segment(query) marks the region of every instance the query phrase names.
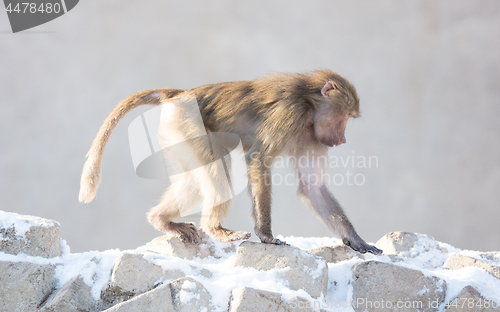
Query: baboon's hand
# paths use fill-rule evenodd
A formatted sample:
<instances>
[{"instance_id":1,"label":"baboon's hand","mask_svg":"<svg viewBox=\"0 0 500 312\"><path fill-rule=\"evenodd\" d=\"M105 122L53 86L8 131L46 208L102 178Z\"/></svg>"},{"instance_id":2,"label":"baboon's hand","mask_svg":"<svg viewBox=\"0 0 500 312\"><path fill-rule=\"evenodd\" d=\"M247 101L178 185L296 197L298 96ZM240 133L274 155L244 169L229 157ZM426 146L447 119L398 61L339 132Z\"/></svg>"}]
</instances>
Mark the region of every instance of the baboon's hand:
<instances>
[{"instance_id":1,"label":"baboon's hand","mask_svg":"<svg viewBox=\"0 0 500 312\"><path fill-rule=\"evenodd\" d=\"M368 244L360 238L358 237L353 239L343 238L343 243L351 248L356 251L363 254L367 252L377 255L381 254L384 251L373 246Z\"/></svg>"},{"instance_id":2,"label":"baboon's hand","mask_svg":"<svg viewBox=\"0 0 500 312\"><path fill-rule=\"evenodd\" d=\"M271 237L267 237L262 239L261 240L262 243L278 245L291 246L285 242L280 240L276 238Z\"/></svg>"}]
</instances>

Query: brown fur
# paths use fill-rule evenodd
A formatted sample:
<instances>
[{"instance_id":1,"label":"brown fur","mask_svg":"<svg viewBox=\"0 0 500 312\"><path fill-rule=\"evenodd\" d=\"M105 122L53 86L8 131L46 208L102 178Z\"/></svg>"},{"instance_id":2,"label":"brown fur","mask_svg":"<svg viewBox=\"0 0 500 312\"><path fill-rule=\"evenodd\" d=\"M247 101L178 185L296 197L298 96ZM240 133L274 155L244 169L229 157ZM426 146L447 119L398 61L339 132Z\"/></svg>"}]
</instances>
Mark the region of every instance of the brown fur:
<instances>
[{"instance_id":1,"label":"brown fur","mask_svg":"<svg viewBox=\"0 0 500 312\"><path fill-rule=\"evenodd\" d=\"M271 185L263 183L265 175L270 174L271 167L263 165L264 161L283 154L299 157L307 155L307 164L296 164L300 180L299 195L305 198L328 226L340 234L345 244L360 252L381 253L378 249L365 243L357 234L345 215L340 205L326 188L322 181L312 183L302 179L301 175L315 173L321 175L319 157L326 155L327 147L345 143L344 131L348 119L359 115L359 100L353 85L333 71L323 70L302 74L274 73L252 81L229 82L207 85L188 90L164 89L143 91L135 94L120 103L106 120L87 155L81 182L80 201L88 202L93 199L99 182L102 154L110 134L121 117L135 107L145 104L159 105L171 99L192 95L196 97L205 127L209 134L207 139L198 138L189 142L196 155L182 155L186 159L190 157L205 164L219 158L228 152L223 148L213 150L209 141L216 139L209 132L228 132L237 134L242 140L248 163L249 190L253 200L253 216L255 220L255 232L263 243L285 244L273 237L271 229ZM171 188L167 189L160 203L149 212L148 217L152 225L163 232L170 233L191 242L196 242L198 237L195 227L189 223L175 223L171 221L180 216L179 208L194 206L198 201L219 196L217 187L207 186L210 173L203 173L204 177L198 177L185 186L186 194L181 202L177 202ZM248 232L235 232L222 228L221 222L229 207L229 201L213 207L209 199L202 215L201 228L212 237L220 241L231 241L250 237ZM171 125L160 125L160 141L167 140L170 131L197 131L189 121L180 118ZM224 172L222 168L213 167L216 172Z\"/></svg>"}]
</instances>

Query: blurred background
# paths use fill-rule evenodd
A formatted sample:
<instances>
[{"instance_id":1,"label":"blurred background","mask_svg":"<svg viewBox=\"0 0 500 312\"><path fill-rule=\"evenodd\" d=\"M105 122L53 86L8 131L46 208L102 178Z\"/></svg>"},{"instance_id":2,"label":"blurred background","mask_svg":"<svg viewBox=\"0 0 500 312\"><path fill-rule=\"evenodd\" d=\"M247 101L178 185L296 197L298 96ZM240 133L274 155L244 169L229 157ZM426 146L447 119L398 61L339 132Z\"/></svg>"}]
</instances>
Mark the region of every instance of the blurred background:
<instances>
[{"instance_id":1,"label":"blurred background","mask_svg":"<svg viewBox=\"0 0 500 312\"><path fill-rule=\"evenodd\" d=\"M168 182L164 180L146 180L135 175L129 148L127 128L131 121L152 107L140 107L123 119L111 137L104 156L102 181L96 199L88 205L78 203L79 180L86 154L101 124L120 100L137 91L154 88L189 88L216 82L253 79L270 72L299 72L327 68L340 73L355 85L361 100L362 118L350 121L346 133L348 144L330 149L330 155L338 157L375 157L379 161L368 168L347 165L332 169L332 174L362 174L363 185L332 185L331 190L343 206L361 237L373 243L388 232L400 230L427 234L460 248L485 251L500 250L500 43L500 2L495 0L459 1L190 1L82 1L70 12L48 23L13 35L5 12L0 14L0 210L55 219L61 223L62 236L75 252L113 248L128 249L142 245L161 234L148 224L145 213L157 203ZM273 233L288 236L328 236L332 235L307 206L295 197L296 186L279 185L274 188ZM231 229L253 231L248 193L244 192L235 198L231 212L224 225Z\"/></svg>"}]
</instances>

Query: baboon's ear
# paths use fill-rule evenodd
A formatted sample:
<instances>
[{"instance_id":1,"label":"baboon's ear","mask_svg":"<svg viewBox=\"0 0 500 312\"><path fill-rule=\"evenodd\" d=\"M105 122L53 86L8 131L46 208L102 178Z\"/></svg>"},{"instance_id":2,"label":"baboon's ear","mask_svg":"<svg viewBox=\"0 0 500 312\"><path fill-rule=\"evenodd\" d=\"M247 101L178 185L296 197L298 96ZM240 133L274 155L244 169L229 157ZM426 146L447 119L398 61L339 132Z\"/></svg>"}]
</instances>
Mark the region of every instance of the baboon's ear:
<instances>
[{"instance_id":1,"label":"baboon's ear","mask_svg":"<svg viewBox=\"0 0 500 312\"><path fill-rule=\"evenodd\" d=\"M323 87L321 90L321 94L326 98L328 98L326 92L330 90L335 90L336 88L336 87L333 81L328 81Z\"/></svg>"}]
</instances>

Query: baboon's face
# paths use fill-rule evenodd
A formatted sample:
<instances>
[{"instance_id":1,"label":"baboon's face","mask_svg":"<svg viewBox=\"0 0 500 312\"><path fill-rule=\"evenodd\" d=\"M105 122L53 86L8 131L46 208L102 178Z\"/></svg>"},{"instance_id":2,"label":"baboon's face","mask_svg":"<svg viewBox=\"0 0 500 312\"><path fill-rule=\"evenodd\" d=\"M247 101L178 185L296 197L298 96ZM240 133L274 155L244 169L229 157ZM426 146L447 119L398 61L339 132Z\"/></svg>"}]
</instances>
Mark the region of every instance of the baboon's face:
<instances>
[{"instance_id":1,"label":"baboon's face","mask_svg":"<svg viewBox=\"0 0 500 312\"><path fill-rule=\"evenodd\" d=\"M352 117L356 116L354 111L342 112L333 112L335 111L325 112L323 109L323 112L316 112L315 116L314 127L314 131L316 139L323 144L331 147L340 145L346 143L345 131L348 120Z\"/></svg>"},{"instance_id":2,"label":"baboon's face","mask_svg":"<svg viewBox=\"0 0 500 312\"><path fill-rule=\"evenodd\" d=\"M359 108L359 100L354 89L351 87L349 88L344 85L339 85L332 81L327 81L321 91L322 99L315 108L314 117L314 133L317 140L323 144L331 147L340 145L346 143L345 131L348 120L352 117L357 117Z\"/></svg>"}]
</instances>

